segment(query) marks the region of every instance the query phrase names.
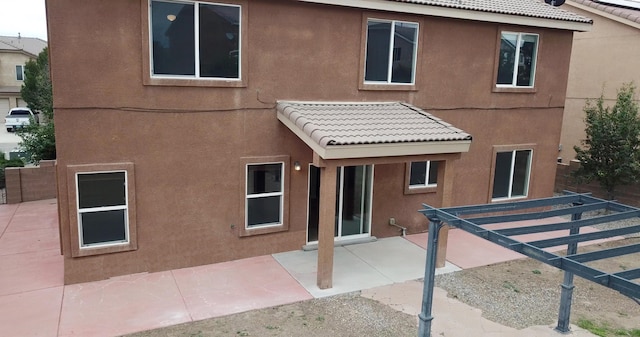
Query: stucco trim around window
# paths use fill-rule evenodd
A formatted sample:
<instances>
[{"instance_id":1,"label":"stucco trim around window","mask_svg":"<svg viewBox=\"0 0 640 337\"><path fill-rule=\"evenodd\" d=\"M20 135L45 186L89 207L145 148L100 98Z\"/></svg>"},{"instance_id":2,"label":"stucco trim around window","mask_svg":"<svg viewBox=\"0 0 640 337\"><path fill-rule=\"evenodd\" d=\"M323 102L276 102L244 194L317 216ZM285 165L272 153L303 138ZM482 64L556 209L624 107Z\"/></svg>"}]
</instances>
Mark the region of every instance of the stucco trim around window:
<instances>
[{"instance_id":1,"label":"stucco trim around window","mask_svg":"<svg viewBox=\"0 0 640 337\"><path fill-rule=\"evenodd\" d=\"M437 193L437 178L433 181L434 180L432 175L434 172L437 176L437 168L440 162L438 161L417 161L413 162L409 162L405 164L405 174L404 195L412 194ZM426 179L425 183L417 184L412 184L411 180L412 178L412 170L414 162L415 164L426 163L424 180Z\"/></svg>"},{"instance_id":2,"label":"stucco trim around window","mask_svg":"<svg viewBox=\"0 0 640 337\"><path fill-rule=\"evenodd\" d=\"M493 93L494 92L535 93L538 73L538 65L540 58L540 54L542 38L542 34L537 31L531 31L523 32L512 29L505 28L497 30L494 64L494 74L492 88ZM519 73L519 67L514 63L512 67L513 72L511 74L509 83L498 83L506 81L501 76L501 69L508 69L501 64L503 59L501 49L504 35L515 35L518 45L514 51L515 57L519 62L519 56L523 54L520 48L519 42L524 38L535 38L535 43L532 60L528 66L532 68L529 75L529 84L525 85L518 83L516 79ZM502 76L509 75L503 72Z\"/></svg>"},{"instance_id":3,"label":"stucco trim around window","mask_svg":"<svg viewBox=\"0 0 640 337\"><path fill-rule=\"evenodd\" d=\"M239 193L241 214L239 214L240 221L237 222L238 235L242 237L287 231L289 228L289 184L291 171L290 157L286 155L278 156L250 157L240 158L241 180ZM281 190L271 193L248 193L248 168L262 165L281 165ZM279 221L275 223L251 225L248 224L248 204L250 199L254 197L263 197L281 197L281 207L279 211L280 215Z\"/></svg>"},{"instance_id":4,"label":"stucco trim around window","mask_svg":"<svg viewBox=\"0 0 640 337\"><path fill-rule=\"evenodd\" d=\"M416 83L420 77L420 67L423 44L422 37L423 22L416 17L399 15L390 13L381 14L372 12L370 13L363 13L361 33L362 35L360 48L361 52L359 63L359 71L358 86L360 90L374 90L397 91L417 91ZM402 23L417 25L417 28L415 41L416 45L412 55L413 59L412 68L413 73L410 83L395 83L389 78L384 81L372 81L366 79L367 54L369 22L386 22L391 24Z\"/></svg>"},{"instance_id":5,"label":"stucco trim around window","mask_svg":"<svg viewBox=\"0 0 640 337\"><path fill-rule=\"evenodd\" d=\"M71 253L72 257L79 257L137 250L136 209L134 163L110 163L105 164L71 165L67 166L67 188L69 208L69 231L71 238ZM107 242L103 244L93 244L87 245L82 243L80 217L81 211L79 203L78 175L89 175L103 173L121 173L122 171L125 175L124 180L125 181L126 201L123 208L116 208L125 210L125 239L119 242ZM101 207L93 208L94 211L110 211L112 207Z\"/></svg>"},{"instance_id":6,"label":"stucco trim around window","mask_svg":"<svg viewBox=\"0 0 640 337\"><path fill-rule=\"evenodd\" d=\"M499 145L493 146L492 154L490 183L488 193L488 203L523 199L528 198L531 193L531 187L535 185L531 184L535 178L535 167L537 148L537 144L530 144ZM517 152L521 151L530 151L528 161L526 181L524 187L524 191L523 195L512 195L511 184L509 184L509 191L507 191L507 196L501 197L494 197L494 188L497 166L496 161L498 153ZM510 172L509 180L513 183L514 173ZM513 169L514 163L511 163Z\"/></svg>"},{"instance_id":7,"label":"stucco trim around window","mask_svg":"<svg viewBox=\"0 0 640 337\"><path fill-rule=\"evenodd\" d=\"M239 51L238 78L202 77L196 77L169 75L154 75L152 69L153 59L151 23L151 4L153 0L143 0L141 3L141 26L142 56L142 77L144 85L159 86L178 86L201 87L246 87L248 82L248 33L247 23L249 6L248 5L248 0L239 0L235 1L223 0L210 1L206 0L197 1L193 0L178 1L170 0L160 0L161 2L174 3L213 5L218 4L223 5L227 5L240 8L240 23L239 34L240 46Z\"/></svg>"}]
</instances>

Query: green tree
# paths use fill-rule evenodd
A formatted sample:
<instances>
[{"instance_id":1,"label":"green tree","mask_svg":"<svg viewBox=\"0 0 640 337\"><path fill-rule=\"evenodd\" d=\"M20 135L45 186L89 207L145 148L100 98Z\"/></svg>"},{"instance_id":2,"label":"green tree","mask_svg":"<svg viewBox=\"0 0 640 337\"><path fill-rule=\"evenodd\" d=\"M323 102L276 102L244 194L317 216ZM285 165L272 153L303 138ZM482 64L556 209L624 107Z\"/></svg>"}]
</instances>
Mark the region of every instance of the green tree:
<instances>
[{"instance_id":1,"label":"green tree","mask_svg":"<svg viewBox=\"0 0 640 337\"><path fill-rule=\"evenodd\" d=\"M603 93L596 101L587 100L585 107L586 139L582 141L583 148L575 145L576 157L581 163L580 168L572 173L579 181L587 183L596 180L607 193L608 199L614 199L617 186L637 182L640 177L640 121L638 114L638 104L635 98L635 86L631 83L626 83L618 90L616 103L612 108L604 106Z\"/></svg>"},{"instance_id":2,"label":"green tree","mask_svg":"<svg viewBox=\"0 0 640 337\"><path fill-rule=\"evenodd\" d=\"M30 155L29 162L37 163L41 160L55 159L56 157L54 120L53 115L53 109L52 88L49 69L48 48L45 48L38 56L36 60L31 60L26 63L25 68L25 77L23 85L21 89L21 95L31 109L35 112L39 112L44 118L40 118L40 124L33 121L28 125L16 132L22 139L20 146Z\"/></svg>"}]
</instances>

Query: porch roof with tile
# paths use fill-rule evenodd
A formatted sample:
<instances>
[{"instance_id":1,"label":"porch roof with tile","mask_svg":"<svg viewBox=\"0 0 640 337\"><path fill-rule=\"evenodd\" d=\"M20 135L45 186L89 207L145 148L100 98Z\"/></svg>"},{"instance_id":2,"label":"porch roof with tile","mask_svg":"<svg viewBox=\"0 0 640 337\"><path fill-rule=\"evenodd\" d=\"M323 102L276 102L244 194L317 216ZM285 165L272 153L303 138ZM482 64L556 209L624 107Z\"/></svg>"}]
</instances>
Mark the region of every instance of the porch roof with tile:
<instances>
[{"instance_id":1,"label":"porch roof with tile","mask_svg":"<svg viewBox=\"0 0 640 337\"><path fill-rule=\"evenodd\" d=\"M277 104L277 118L324 159L333 159L398 156L467 152L472 139L471 135L416 107L402 102L353 103L337 102L303 102L281 101Z\"/></svg>"}]
</instances>

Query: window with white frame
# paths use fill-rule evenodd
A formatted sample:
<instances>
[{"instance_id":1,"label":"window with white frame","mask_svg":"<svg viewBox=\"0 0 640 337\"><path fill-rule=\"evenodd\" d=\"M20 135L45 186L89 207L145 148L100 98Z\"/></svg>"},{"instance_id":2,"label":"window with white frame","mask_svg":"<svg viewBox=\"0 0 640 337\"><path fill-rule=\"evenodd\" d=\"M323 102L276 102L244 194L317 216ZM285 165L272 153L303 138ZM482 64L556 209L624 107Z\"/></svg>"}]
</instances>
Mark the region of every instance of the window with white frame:
<instances>
[{"instance_id":1,"label":"window with white frame","mask_svg":"<svg viewBox=\"0 0 640 337\"><path fill-rule=\"evenodd\" d=\"M365 82L377 84L413 84L415 77L418 31L419 27L418 23L398 21L393 21L374 19L369 19L367 23L366 51L365 68Z\"/></svg>"},{"instance_id":2,"label":"window with white frame","mask_svg":"<svg viewBox=\"0 0 640 337\"><path fill-rule=\"evenodd\" d=\"M409 184L409 188L413 189L417 188L434 187L437 185L438 167L438 162L432 161L422 161L420 162L411 162Z\"/></svg>"},{"instance_id":3,"label":"window with white frame","mask_svg":"<svg viewBox=\"0 0 640 337\"><path fill-rule=\"evenodd\" d=\"M539 35L534 34L507 32L502 32L499 52L497 82L497 87L534 87L534 82Z\"/></svg>"},{"instance_id":4,"label":"window with white frame","mask_svg":"<svg viewBox=\"0 0 640 337\"><path fill-rule=\"evenodd\" d=\"M284 163L280 162L278 163L246 164L246 203L245 216L247 229L256 227L282 225L283 223L284 189Z\"/></svg>"},{"instance_id":5,"label":"window with white frame","mask_svg":"<svg viewBox=\"0 0 640 337\"><path fill-rule=\"evenodd\" d=\"M109 245L128 244L129 240L127 177L126 171L110 171L104 172L76 173L78 224L78 237L81 248Z\"/></svg>"},{"instance_id":6,"label":"window with white frame","mask_svg":"<svg viewBox=\"0 0 640 337\"><path fill-rule=\"evenodd\" d=\"M495 161L492 199L504 199L524 197L528 195L532 154L533 150L517 150L502 152L497 152Z\"/></svg>"},{"instance_id":7,"label":"window with white frame","mask_svg":"<svg viewBox=\"0 0 640 337\"><path fill-rule=\"evenodd\" d=\"M23 81L24 79L24 66L22 65L16 65L16 80L19 81Z\"/></svg>"},{"instance_id":8,"label":"window with white frame","mask_svg":"<svg viewBox=\"0 0 640 337\"><path fill-rule=\"evenodd\" d=\"M153 77L224 79L240 79L241 75L240 63L241 53L241 6L237 5L192 1L178 1L150 0L150 6L151 72Z\"/></svg>"}]
</instances>

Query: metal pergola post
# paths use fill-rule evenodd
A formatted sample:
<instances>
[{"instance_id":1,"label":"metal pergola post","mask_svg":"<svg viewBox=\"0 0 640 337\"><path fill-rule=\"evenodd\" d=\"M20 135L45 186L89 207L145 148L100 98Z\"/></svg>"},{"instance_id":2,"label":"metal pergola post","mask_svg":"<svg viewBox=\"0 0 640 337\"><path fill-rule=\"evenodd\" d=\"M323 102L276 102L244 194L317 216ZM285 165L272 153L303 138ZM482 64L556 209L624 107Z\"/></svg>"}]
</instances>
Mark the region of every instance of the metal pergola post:
<instances>
[{"instance_id":1,"label":"metal pergola post","mask_svg":"<svg viewBox=\"0 0 640 337\"><path fill-rule=\"evenodd\" d=\"M558 319L558 323L555 329L556 330L562 333L566 333L570 332L570 318L573 294L573 290L575 287L573 282L574 278L574 273L565 270L563 283L561 286L561 298ZM575 243L568 243L566 256L576 255L578 243L574 242ZM572 222L580 220L582 216L582 212L580 212L571 214L571 220ZM580 227L575 226L570 229L570 235L574 235L579 234ZM582 205L579 201L573 204L574 207Z\"/></svg>"},{"instance_id":2,"label":"metal pergola post","mask_svg":"<svg viewBox=\"0 0 640 337\"><path fill-rule=\"evenodd\" d=\"M419 324L418 337L431 337L431 323L433 319L432 310L434 283L436 265L438 241L438 234L443 225L442 221L435 216L429 216L429 225L427 246L425 268L425 275L423 285L422 312L418 315L419 319Z\"/></svg>"}]
</instances>

